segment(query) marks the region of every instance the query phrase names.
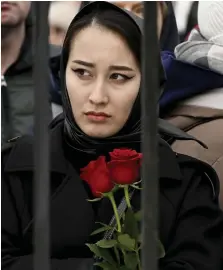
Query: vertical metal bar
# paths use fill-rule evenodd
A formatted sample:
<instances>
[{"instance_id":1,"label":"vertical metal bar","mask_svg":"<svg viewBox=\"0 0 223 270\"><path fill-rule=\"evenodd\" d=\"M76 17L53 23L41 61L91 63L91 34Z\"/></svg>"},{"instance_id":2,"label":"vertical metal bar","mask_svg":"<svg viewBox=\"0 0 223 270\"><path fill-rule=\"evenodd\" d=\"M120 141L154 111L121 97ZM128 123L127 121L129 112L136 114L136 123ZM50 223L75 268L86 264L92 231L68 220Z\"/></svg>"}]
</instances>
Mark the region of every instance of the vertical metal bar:
<instances>
[{"instance_id":1,"label":"vertical metal bar","mask_svg":"<svg viewBox=\"0 0 223 270\"><path fill-rule=\"evenodd\" d=\"M157 24L156 20L157 16L157 2L153 1L149 1L144 3L144 32L142 54L142 68L143 86L141 98L142 114L142 147L143 157L142 176L143 182L142 199L141 203L142 207L142 216L143 220L142 225L142 237L143 241L142 254L142 270L158 270L157 255L157 250L156 235L157 231L158 209L158 148L157 127L158 117L157 113L158 89L159 86L158 81L158 59L159 55L157 33Z\"/></svg>"},{"instance_id":2,"label":"vertical metal bar","mask_svg":"<svg viewBox=\"0 0 223 270\"><path fill-rule=\"evenodd\" d=\"M50 264L49 257L50 259L49 218L49 139L48 135L49 113L49 84L48 59L49 59L48 52L48 14L49 2L38 1L40 2L33 2L35 19L33 40L34 52L34 69L33 73L34 77L35 93L35 115L34 140L35 138L34 147L35 173L34 198L34 212L35 216L34 229L34 270L50 270Z\"/></svg>"}]
</instances>

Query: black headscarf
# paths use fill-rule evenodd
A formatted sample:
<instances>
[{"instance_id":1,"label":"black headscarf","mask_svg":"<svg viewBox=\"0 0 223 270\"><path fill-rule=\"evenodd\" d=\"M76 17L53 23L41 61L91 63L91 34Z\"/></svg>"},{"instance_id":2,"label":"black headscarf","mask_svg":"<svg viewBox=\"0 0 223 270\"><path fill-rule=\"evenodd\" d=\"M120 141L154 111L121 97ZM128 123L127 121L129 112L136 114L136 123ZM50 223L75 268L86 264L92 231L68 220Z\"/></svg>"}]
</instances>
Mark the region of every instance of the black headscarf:
<instances>
[{"instance_id":1,"label":"black headscarf","mask_svg":"<svg viewBox=\"0 0 223 270\"><path fill-rule=\"evenodd\" d=\"M92 138L87 135L79 128L74 119L71 106L68 95L66 87L65 76L65 72L69 54L69 42L72 38L72 26L80 20L84 16L90 13L94 10L101 9L113 9L117 10L121 14L133 22L133 27L137 26L139 30L139 34L142 33L143 22L142 19L131 13L123 10L116 6L108 2L100 1L95 1L84 7L76 16L71 23L66 35L62 52L61 61L61 68L60 72L62 88L62 93L65 123L65 131L67 143L74 149L78 151L94 155L99 155L105 152L110 151L116 147L129 147L140 151L141 132L140 117L141 119L140 90L134 104L133 108L129 117L126 123L120 132L110 137L101 139ZM160 60L160 81L162 86L165 79L163 69ZM139 47L140 45L140 41L139 39Z\"/></svg>"}]
</instances>

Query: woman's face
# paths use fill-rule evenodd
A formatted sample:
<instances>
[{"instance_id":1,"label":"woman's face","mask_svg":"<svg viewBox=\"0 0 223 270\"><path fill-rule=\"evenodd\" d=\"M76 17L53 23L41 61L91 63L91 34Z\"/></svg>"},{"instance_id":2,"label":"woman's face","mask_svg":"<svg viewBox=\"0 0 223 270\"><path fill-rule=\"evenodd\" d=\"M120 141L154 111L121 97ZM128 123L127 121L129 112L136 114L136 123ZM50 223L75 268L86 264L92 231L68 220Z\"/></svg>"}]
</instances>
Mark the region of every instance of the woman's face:
<instances>
[{"instance_id":1,"label":"woman's face","mask_svg":"<svg viewBox=\"0 0 223 270\"><path fill-rule=\"evenodd\" d=\"M140 87L141 74L135 58L123 38L118 34L112 31L106 29L100 26L94 25L80 31L75 37L71 43L70 51L66 71L66 85L75 121L82 131L89 136L97 138L105 138L113 135L120 131L126 122L129 116Z\"/></svg>"}]
</instances>

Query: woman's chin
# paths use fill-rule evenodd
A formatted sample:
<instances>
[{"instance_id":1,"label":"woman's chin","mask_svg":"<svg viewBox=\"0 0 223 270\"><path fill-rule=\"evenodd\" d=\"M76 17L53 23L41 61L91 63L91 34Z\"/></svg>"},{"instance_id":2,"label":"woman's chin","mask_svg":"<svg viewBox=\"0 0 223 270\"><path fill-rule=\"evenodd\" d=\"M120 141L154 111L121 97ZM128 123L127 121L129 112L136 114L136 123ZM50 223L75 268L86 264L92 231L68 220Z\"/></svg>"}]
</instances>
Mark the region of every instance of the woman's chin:
<instances>
[{"instance_id":1,"label":"woman's chin","mask_svg":"<svg viewBox=\"0 0 223 270\"><path fill-rule=\"evenodd\" d=\"M116 131L108 130L108 128L94 128L90 129L86 128L87 129L82 129L82 130L87 136L98 139L101 139L113 136L114 135L118 132Z\"/></svg>"}]
</instances>

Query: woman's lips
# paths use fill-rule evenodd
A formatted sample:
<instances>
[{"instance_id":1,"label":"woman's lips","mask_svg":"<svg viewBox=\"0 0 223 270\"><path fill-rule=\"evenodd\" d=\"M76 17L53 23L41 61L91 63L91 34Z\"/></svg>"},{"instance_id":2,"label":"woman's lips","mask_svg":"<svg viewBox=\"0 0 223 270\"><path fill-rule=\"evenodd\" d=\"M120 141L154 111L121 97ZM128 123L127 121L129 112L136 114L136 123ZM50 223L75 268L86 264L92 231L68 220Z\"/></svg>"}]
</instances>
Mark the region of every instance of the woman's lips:
<instances>
[{"instance_id":1,"label":"woman's lips","mask_svg":"<svg viewBox=\"0 0 223 270\"><path fill-rule=\"evenodd\" d=\"M87 118L91 121L96 122L105 122L108 118L112 117L110 115L103 113L90 112L86 113Z\"/></svg>"}]
</instances>

